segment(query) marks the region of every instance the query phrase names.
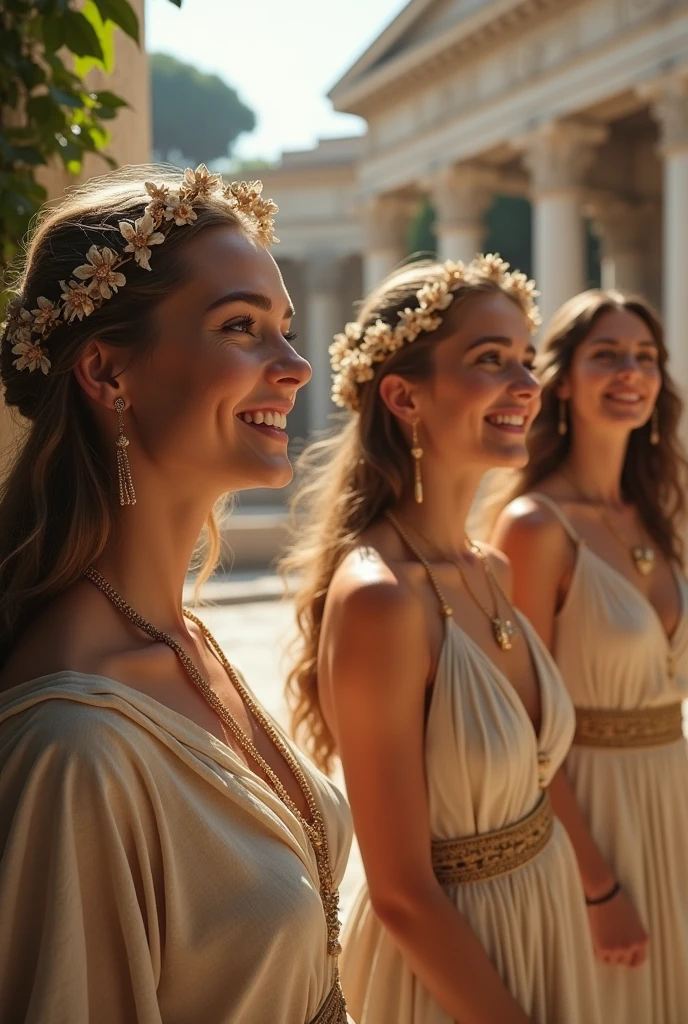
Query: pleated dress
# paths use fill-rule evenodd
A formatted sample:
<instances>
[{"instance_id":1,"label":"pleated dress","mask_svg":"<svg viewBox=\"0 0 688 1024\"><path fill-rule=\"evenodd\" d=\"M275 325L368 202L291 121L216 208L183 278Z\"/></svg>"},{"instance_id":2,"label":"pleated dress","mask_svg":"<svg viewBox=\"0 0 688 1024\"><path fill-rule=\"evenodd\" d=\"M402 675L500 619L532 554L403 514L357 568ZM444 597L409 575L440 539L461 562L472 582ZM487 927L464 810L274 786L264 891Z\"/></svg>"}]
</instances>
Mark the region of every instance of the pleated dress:
<instances>
[{"instance_id":1,"label":"pleated dress","mask_svg":"<svg viewBox=\"0 0 688 1024\"><path fill-rule=\"evenodd\" d=\"M542 792L566 756L574 730L573 708L553 661L526 618L515 613L529 645L540 685L542 717L539 737L515 689L488 656L452 618L447 620L426 726L425 763L432 839L453 839L500 830L528 816L542 799ZM555 818L553 835L542 851L522 867L498 877L443 888L479 938L507 988L535 1024L600 1024L591 940L577 864L566 832ZM365 884L348 919L343 941L342 980L350 1014L358 1024L451 1024L451 1019L413 973L396 944L374 914ZM461 961L461 948L456 950L457 971Z\"/></svg>"},{"instance_id":2,"label":"pleated dress","mask_svg":"<svg viewBox=\"0 0 688 1024\"><path fill-rule=\"evenodd\" d=\"M684 738L671 743L637 748L601 748L574 744L566 762L568 774L597 844L636 907L650 935L649 957L638 969L596 963L604 1024L686 1024L688 1017L688 746ZM530 495L548 506L557 516L577 549L577 559L567 598L557 617L553 652L576 708L631 710L664 707L688 698L688 583L682 574L675 573L682 612L673 636L669 639L653 606L631 582L586 546L558 505L545 495Z\"/></svg>"}]
</instances>

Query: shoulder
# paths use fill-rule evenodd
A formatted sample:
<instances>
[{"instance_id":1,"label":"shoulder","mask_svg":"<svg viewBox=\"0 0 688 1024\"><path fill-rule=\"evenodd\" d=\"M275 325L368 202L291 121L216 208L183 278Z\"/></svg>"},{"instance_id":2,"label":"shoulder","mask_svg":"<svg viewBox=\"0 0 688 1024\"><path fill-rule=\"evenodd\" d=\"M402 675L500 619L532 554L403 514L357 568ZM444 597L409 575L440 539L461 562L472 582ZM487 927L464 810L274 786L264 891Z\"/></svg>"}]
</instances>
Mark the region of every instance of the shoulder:
<instances>
[{"instance_id":1,"label":"shoulder","mask_svg":"<svg viewBox=\"0 0 688 1024\"><path fill-rule=\"evenodd\" d=\"M333 612L351 626L365 629L373 624L379 628L391 627L402 628L424 623L423 603L403 569L392 565L374 547L361 545L349 553L334 575L328 596L328 602Z\"/></svg>"},{"instance_id":2,"label":"shoulder","mask_svg":"<svg viewBox=\"0 0 688 1024\"><path fill-rule=\"evenodd\" d=\"M566 548L566 533L554 510L544 503L529 495L524 495L511 502L502 512L497 521L493 536L494 543L511 555L513 549L521 551L535 547L541 550L545 546L549 551Z\"/></svg>"},{"instance_id":3,"label":"shoulder","mask_svg":"<svg viewBox=\"0 0 688 1024\"><path fill-rule=\"evenodd\" d=\"M47 694L37 691L8 707L6 699L12 695L9 691L0 714L0 770L11 768L15 777L44 777L53 789L79 784L101 788L120 783L124 789L135 789L141 776L141 766L151 766L158 745L146 730L114 707L77 699L68 692ZM70 677L66 675L60 683L69 688Z\"/></svg>"}]
</instances>

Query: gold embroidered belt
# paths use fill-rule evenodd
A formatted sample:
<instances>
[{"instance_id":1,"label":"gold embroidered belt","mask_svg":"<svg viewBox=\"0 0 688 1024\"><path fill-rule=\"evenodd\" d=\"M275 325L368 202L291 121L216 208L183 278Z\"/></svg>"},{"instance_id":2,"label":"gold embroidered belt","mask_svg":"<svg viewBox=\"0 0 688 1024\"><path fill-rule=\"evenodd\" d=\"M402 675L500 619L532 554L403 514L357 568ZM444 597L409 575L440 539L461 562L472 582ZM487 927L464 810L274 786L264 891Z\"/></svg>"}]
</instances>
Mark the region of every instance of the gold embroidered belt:
<instances>
[{"instance_id":1,"label":"gold embroidered belt","mask_svg":"<svg viewBox=\"0 0 688 1024\"><path fill-rule=\"evenodd\" d=\"M344 996L342 992L339 976L337 973L334 983L323 1004L316 1015L309 1024L347 1024L348 1018Z\"/></svg>"},{"instance_id":2,"label":"gold embroidered belt","mask_svg":"<svg viewBox=\"0 0 688 1024\"><path fill-rule=\"evenodd\" d=\"M615 748L641 748L673 743L683 738L681 702L667 705L629 710L576 708L576 730L573 743L581 746Z\"/></svg>"},{"instance_id":3,"label":"gold embroidered belt","mask_svg":"<svg viewBox=\"0 0 688 1024\"><path fill-rule=\"evenodd\" d=\"M432 840L432 862L436 877L441 885L454 885L491 879L511 872L523 866L532 860L545 848L553 833L554 821L548 794L543 792L541 800L530 814L516 823L498 831L450 840Z\"/></svg>"}]
</instances>

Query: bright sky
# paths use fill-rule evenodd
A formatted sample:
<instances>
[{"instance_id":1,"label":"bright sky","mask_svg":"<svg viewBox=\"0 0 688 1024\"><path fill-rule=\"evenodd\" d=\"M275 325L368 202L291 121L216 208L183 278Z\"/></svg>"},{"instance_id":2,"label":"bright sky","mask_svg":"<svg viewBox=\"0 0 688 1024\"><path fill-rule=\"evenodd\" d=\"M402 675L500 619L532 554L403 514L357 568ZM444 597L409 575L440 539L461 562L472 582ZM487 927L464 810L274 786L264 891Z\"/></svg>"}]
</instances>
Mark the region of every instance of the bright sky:
<instances>
[{"instance_id":1,"label":"bright sky","mask_svg":"<svg viewBox=\"0 0 688 1024\"><path fill-rule=\"evenodd\" d=\"M238 138L235 156L276 158L283 149L309 148L319 138L361 133L365 123L359 118L334 112L325 95L329 89L405 5L408 0L183 0L181 10L168 0L146 0L146 43L148 51L168 53L205 71L216 73L236 89L243 100L256 113L258 124L255 132Z\"/></svg>"}]
</instances>

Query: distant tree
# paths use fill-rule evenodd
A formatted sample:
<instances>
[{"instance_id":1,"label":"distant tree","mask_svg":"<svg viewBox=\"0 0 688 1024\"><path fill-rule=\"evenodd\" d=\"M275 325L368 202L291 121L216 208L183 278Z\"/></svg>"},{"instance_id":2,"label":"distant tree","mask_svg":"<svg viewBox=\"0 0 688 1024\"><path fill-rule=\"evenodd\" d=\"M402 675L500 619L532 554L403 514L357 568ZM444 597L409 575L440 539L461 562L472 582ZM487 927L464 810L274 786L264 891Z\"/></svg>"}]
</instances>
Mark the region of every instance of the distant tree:
<instances>
[{"instance_id":1,"label":"distant tree","mask_svg":"<svg viewBox=\"0 0 688 1024\"><path fill-rule=\"evenodd\" d=\"M151 54L150 59L153 118L153 148L163 160L184 159L193 163L208 162L230 155L232 145L241 133L251 131L256 125L255 115L239 98L235 90L216 75L203 73L194 67L165 54Z\"/></svg>"}]
</instances>

